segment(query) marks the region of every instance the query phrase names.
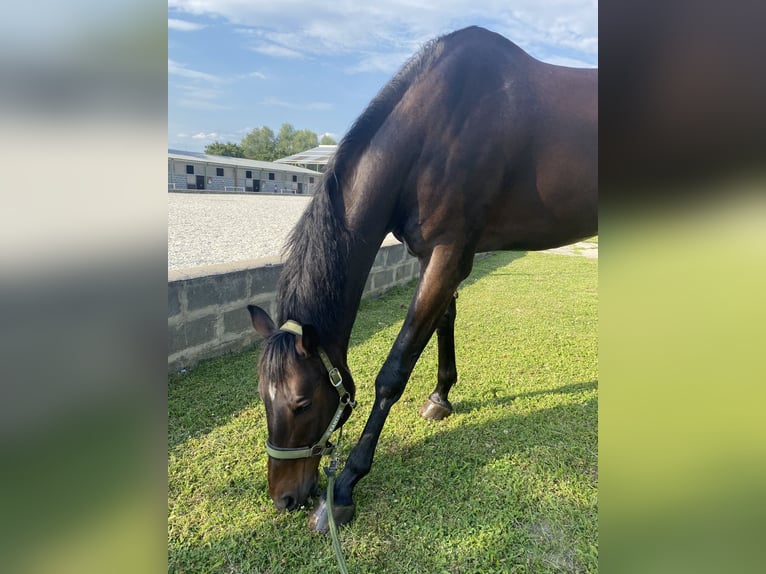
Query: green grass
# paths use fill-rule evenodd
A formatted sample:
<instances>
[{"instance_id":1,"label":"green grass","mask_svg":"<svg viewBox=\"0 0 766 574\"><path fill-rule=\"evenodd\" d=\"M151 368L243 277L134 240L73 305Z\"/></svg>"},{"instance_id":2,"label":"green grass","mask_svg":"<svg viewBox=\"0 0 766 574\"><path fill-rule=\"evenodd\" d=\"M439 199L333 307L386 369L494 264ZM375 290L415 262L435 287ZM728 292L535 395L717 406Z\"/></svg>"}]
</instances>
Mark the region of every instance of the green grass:
<instances>
[{"instance_id":1,"label":"green grass","mask_svg":"<svg viewBox=\"0 0 766 574\"><path fill-rule=\"evenodd\" d=\"M350 572L597 572L597 260L544 253L500 253L480 260L460 291L455 334L459 379L450 396L456 414L439 423L425 422L416 412L436 383L436 346L433 340L424 352L400 401L393 408L378 445L372 472L356 486L357 518L339 534ZM264 410L257 393L255 351L204 363L189 373L171 377L169 388L169 459L168 570L172 572L337 572L330 540L307 530L308 509L285 515L275 512L267 493ZM345 426L343 451L346 455L363 427L374 396L374 379L402 323L413 285L363 303L352 336L349 363L357 383L359 408Z\"/></svg>"}]
</instances>

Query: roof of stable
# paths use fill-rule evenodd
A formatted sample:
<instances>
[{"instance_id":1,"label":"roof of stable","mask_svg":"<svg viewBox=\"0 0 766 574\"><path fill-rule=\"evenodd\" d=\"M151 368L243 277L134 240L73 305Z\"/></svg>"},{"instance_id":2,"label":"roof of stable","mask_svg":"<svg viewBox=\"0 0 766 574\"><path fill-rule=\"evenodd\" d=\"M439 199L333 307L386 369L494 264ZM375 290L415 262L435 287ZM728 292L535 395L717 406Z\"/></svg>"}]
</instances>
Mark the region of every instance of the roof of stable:
<instances>
[{"instance_id":1,"label":"roof of stable","mask_svg":"<svg viewBox=\"0 0 766 574\"><path fill-rule=\"evenodd\" d=\"M300 167L286 163L268 162L264 161L224 156L210 155L202 153L168 149L168 157L173 159L191 161L201 161L215 164L265 170L276 170L297 173L317 175L316 171ZM322 147L336 147L334 146L319 146Z\"/></svg>"},{"instance_id":2,"label":"roof of stable","mask_svg":"<svg viewBox=\"0 0 766 574\"><path fill-rule=\"evenodd\" d=\"M321 145L314 148L283 158L275 160L275 163L286 164L303 164L326 165L336 152L337 145Z\"/></svg>"}]
</instances>

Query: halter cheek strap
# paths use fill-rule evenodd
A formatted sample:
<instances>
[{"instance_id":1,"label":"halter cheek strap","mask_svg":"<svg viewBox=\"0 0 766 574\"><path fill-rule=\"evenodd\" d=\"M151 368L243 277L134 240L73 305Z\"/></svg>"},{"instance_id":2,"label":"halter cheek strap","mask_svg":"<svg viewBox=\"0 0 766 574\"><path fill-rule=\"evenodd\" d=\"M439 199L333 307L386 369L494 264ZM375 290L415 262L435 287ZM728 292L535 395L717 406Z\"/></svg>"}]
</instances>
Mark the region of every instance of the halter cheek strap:
<instances>
[{"instance_id":1,"label":"halter cheek strap","mask_svg":"<svg viewBox=\"0 0 766 574\"><path fill-rule=\"evenodd\" d=\"M318 349L320 359L328 372L330 382L339 394L339 404L327 428L318 441L312 447L298 448L282 448L271 445L267 439L265 446L267 454L273 458L284 460L291 460L331 454L336 446L329 442L329 438L335 430L346 407L355 408L356 402L352 399L350 394L344 387L342 377L338 369L333 366L322 347ZM300 324L289 319L279 329L300 336L304 335Z\"/></svg>"}]
</instances>

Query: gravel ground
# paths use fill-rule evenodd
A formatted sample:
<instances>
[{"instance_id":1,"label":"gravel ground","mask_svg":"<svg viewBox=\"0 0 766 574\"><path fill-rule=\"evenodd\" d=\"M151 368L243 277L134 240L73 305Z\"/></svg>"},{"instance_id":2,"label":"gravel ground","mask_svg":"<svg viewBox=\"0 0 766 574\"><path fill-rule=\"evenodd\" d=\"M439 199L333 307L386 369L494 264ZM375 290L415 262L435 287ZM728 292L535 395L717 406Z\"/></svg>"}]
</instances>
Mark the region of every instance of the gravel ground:
<instances>
[{"instance_id":1,"label":"gravel ground","mask_svg":"<svg viewBox=\"0 0 766 574\"><path fill-rule=\"evenodd\" d=\"M293 195L207 194L168 193L168 270L174 270L267 257L279 257L286 239L310 201L310 197ZM598 258L598 244L578 243L573 245L550 250L557 253Z\"/></svg>"},{"instance_id":2,"label":"gravel ground","mask_svg":"<svg viewBox=\"0 0 766 574\"><path fill-rule=\"evenodd\" d=\"M168 270L173 270L266 257L278 257L290 231L294 227L310 200L309 196L238 195L168 193Z\"/></svg>"}]
</instances>

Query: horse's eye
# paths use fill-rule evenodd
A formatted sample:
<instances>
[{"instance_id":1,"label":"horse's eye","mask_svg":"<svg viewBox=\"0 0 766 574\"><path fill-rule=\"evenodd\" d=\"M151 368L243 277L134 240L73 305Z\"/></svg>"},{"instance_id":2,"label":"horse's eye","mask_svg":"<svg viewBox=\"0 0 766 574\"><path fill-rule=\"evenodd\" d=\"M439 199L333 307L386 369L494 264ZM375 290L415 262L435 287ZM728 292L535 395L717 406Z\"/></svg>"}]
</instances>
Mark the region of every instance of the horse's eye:
<instances>
[{"instance_id":1,"label":"horse's eye","mask_svg":"<svg viewBox=\"0 0 766 574\"><path fill-rule=\"evenodd\" d=\"M311 402L310 401L306 401L306 402L298 404L294 409L293 411L295 415L298 415L302 413L307 411L311 406Z\"/></svg>"}]
</instances>

